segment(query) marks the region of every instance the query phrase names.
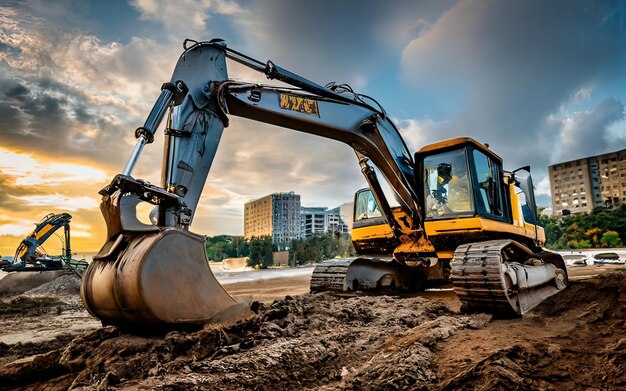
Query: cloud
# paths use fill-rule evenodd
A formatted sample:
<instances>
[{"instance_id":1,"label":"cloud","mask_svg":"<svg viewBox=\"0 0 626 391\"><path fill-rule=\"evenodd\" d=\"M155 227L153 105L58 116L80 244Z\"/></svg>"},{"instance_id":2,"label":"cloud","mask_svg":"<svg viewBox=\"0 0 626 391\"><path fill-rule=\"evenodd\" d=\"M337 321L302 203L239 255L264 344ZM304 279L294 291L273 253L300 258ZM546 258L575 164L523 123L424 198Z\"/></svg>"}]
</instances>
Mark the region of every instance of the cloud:
<instances>
[{"instance_id":1,"label":"cloud","mask_svg":"<svg viewBox=\"0 0 626 391\"><path fill-rule=\"evenodd\" d=\"M626 10L616 3L574 1L566 7L559 1L523 1L470 0L457 3L426 29L421 29L403 51L402 58L405 79L417 88L439 91L440 104L461 107L460 112L437 131L437 137L446 138L468 135L488 144L503 158L506 168L514 168L531 163L538 183L547 173L547 165L559 158L576 158L572 154L590 155L605 147L606 128L618 121L621 103L610 96L611 81L626 68L626 27L623 23ZM604 100L588 113L576 113L575 104L591 104ZM573 121L566 126L566 117Z\"/></svg>"},{"instance_id":2,"label":"cloud","mask_svg":"<svg viewBox=\"0 0 626 391\"><path fill-rule=\"evenodd\" d=\"M32 207L46 207L52 209L72 211L76 211L82 209L93 209L97 208L99 203L96 199L86 196L74 197L70 197L57 193L53 194L28 196L13 196L17 199L22 202L27 206Z\"/></svg>"},{"instance_id":3,"label":"cloud","mask_svg":"<svg viewBox=\"0 0 626 391\"><path fill-rule=\"evenodd\" d=\"M52 185L54 186L69 182L83 182L87 181L104 182L107 178L107 174L102 170L81 164L64 163L45 161L35 159L32 155L12 152L0 147L0 170L4 176L13 177L13 186L31 186Z\"/></svg>"},{"instance_id":4,"label":"cloud","mask_svg":"<svg viewBox=\"0 0 626 391\"><path fill-rule=\"evenodd\" d=\"M20 237L25 236L31 233L35 227L34 223L24 220L16 221L10 223L0 224L0 236L15 236Z\"/></svg>"},{"instance_id":5,"label":"cloud","mask_svg":"<svg viewBox=\"0 0 626 391\"><path fill-rule=\"evenodd\" d=\"M611 136L609 130L611 126L624 119L624 104L614 98L607 98L598 104L593 110L578 112L571 114L566 112L559 114L551 115L548 119L549 125L554 128L559 135L558 147L553 157L553 163L609 152L609 148L615 148L610 141Z\"/></svg>"},{"instance_id":6,"label":"cloud","mask_svg":"<svg viewBox=\"0 0 626 391\"><path fill-rule=\"evenodd\" d=\"M234 15L241 13L245 11L234 1L220 0L181 0L174 2L166 0L132 0L131 3L140 13L140 19L158 22L169 32L171 36L180 37L203 37L207 26L207 21L211 16L211 14Z\"/></svg>"},{"instance_id":7,"label":"cloud","mask_svg":"<svg viewBox=\"0 0 626 391\"><path fill-rule=\"evenodd\" d=\"M416 119L411 118L407 119L396 119L395 122L410 151L414 153L416 152L427 144L442 140L438 136L440 129L445 128L445 121L440 121L438 122L431 119Z\"/></svg>"},{"instance_id":8,"label":"cloud","mask_svg":"<svg viewBox=\"0 0 626 391\"><path fill-rule=\"evenodd\" d=\"M551 196L550 180L548 176L545 176L540 182L535 185L535 195L540 196L538 195Z\"/></svg>"}]
</instances>

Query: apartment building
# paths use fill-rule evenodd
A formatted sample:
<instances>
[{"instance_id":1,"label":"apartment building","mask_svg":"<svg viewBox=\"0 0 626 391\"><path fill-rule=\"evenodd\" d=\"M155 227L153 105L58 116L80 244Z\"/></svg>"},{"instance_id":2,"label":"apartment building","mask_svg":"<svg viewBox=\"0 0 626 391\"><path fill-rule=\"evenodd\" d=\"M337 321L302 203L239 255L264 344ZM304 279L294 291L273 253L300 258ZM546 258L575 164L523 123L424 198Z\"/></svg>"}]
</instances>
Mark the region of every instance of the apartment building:
<instances>
[{"instance_id":1,"label":"apartment building","mask_svg":"<svg viewBox=\"0 0 626 391\"><path fill-rule=\"evenodd\" d=\"M548 167L550 181L553 213L557 215L572 213L588 212L599 206L607 206L619 204L626 202L626 149L618 151L569 161L552 165Z\"/></svg>"},{"instance_id":2,"label":"apartment building","mask_svg":"<svg viewBox=\"0 0 626 391\"><path fill-rule=\"evenodd\" d=\"M301 207L301 238L305 239L313 235L329 232L344 234L350 232L348 225L344 223L341 213L340 206L329 210L327 207Z\"/></svg>"},{"instance_id":3,"label":"apartment building","mask_svg":"<svg viewBox=\"0 0 626 391\"><path fill-rule=\"evenodd\" d=\"M274 243L279 244L286 243L293 239L300 238L301 235L300 208L301 210L300 195L291 192L287 193L274 193L246 203L244 207L244 236L248 239L254 236L271 236Z\"/></svg>"}]
</instances>

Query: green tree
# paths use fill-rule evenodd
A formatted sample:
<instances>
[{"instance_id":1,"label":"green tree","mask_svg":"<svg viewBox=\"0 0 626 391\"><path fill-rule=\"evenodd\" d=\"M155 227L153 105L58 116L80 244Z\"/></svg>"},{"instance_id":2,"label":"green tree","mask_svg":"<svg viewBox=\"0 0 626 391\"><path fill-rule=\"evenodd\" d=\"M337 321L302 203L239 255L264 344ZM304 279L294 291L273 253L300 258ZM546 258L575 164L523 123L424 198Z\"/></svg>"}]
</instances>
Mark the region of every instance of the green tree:
<instances>
[{"instance_id":1,"label":"green tree","mask_svg":"<svg viewBox=\"0 0 626 391\"><path fill-rule=\"evenodd\" d=\"M297 266L305 264L307 263L305 256L306 251L305 248L305 241L298 239L294 239L290 242L289 257L289 266Z\"/></svg>"},{"instance_id":2,"label":"green tree","mask_svg":"<svg viewBox=\"0 0 626 391\"><path fill-rule=\"evenodd\" d=\"M546 235L546 246L553 249L568 248L581 248L573 246L586 246L588 242L592 247L606 246L607 244L602 243L603 232L612 231L618 234L618 238L626 237L626 204L613 207L598 207L594 209L589 213L579 213L566 216L541 217L541 224L545 227ZM609 235L607 240L611 240L613 236Z\"/></svg>"},{"instance_id":3,"label":"green tree","mask_svg":"<svg viewBox=\"0 0 626 391\"><path fill-rule=\"evenodd\" d=\"M351 240L350 235L333 233L328 233L321 235L314 235L304 240L296 239L291 241L289 253L289 265L294 266L316 262L337 257L346 257L354 255L355 251Z\"/></svg>"},{"instance_id":4,"label":"green tree","mask_svg":"<svg viewBox=\"0 0 626 391\"><path fill-rule=\"evenodd\" d=\"M598 228L599 227L596 227L589 229L585 232L585 236L589 238L589 240L593 246L594 247L600 247L601 243L600 244L600 240L602 233L602 229Z\"/></svg>"},{"instance_id":5,"label":"green tree","mask_svg":"<svg viewBox=\"0 0 626 391\"><path fill-rule=\"evenodd\" d=\"M207 258L212 261L221 261L226 258L237 257L243 257L248 256L249 250L247 241L241 236L218 235L220 236L207 237L205 244Z\"/></svg>"},{"instance_id":6,"label":"green tree","mask_svg":"<svg viewBox=\"0 0 626 391\"><path fill-rule=\"evenodd\" d=\"M248 266L253 267L267 268L273 264L273 251L272 236L253 237L249 240L249 257L247 263Z\"/></svg>"},{"instance_id":7,"label":"green tree","mask_svg":"<svg viewBox=\"0 0 626 391\"><path fill-rule=\"evenodd\" d=\"M600 240L602 247L606 247L611 248L620 247L622 246L622 242L620 238L618 233L615 231L607 230L602 236Z\"/></svg>"}]
</instances>

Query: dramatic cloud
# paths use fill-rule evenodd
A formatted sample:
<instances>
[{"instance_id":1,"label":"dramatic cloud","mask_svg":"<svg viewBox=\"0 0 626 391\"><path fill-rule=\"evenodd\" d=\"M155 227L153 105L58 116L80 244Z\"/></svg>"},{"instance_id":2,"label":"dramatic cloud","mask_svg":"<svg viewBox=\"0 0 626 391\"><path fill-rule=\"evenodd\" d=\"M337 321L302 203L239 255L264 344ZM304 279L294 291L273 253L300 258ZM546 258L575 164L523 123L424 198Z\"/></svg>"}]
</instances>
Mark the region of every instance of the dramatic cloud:
<instances>
[{"instance_id":1,"label":"dramatic cloud","mask_svg":"<svg viewBox=\"0 0 626 391\"><path fill-rule=\"evenodd\" d=\"M592 110L573 113L562 112L561 115L551 115L548 119L548 123L560 134L557 153L553 158L553 163L604 153L610 146L610 137L609 130L611 125L616 123L624 118L624 104L613 98L608 98L601 102Z\"/></svg>"},{"instance_id":2,"label":"dramatic cloud","mask_svg":"<svg viewBox=\"0 0 626 391\"><path fill-rule=\"evenodd\" d=\"M597 2L574 2L564 9L562 1L520 1L510 2L469 0L461 2L443 14L441 18L429 28L421 30L419 34L404 50L403 57L406 78L417 86L428 88L435 84L446 90L462 91L461 100L449 103L464 107L460 115L436 135L450 137L466 134L491 144L505 159L510 168L531 162L545 174L545 166L554 159L551 152L556 148L564 150L578 144L576 153L592 154L608 146L599 135L617 118L620 104L613 99L614 104L595 113L606 120L578 120L574 132L569 134L577 139L564 139L562 128L547 126L546 120L569 100L588 101L591 85L600 85L617 76L626 66L626 29L624 4Z\"/></svg>"},{"instance_id":3,"label":"dramatic cloud","mask_svg":"<svg viewBox=\"0 0 626 391\"><path fill-rule=\"evenodd\" d=\"M185 39L225 38L229 46L264 61L268 59L320 84L333 81L346 83L380 101L395 120L411 151L440 139L467 135L489 144L504 158L507 169L531 163L539 192L546 194L545 167L553 162L626 146L626 122L624 118L626 53L626 3L579 0L572 2L470 0L456 1L337 2L328 0L314 2L198 0L138 0L108 3L62 0L53 3L37 0L0 5L0 152L0 214L9 218L0 222L0 233L38 220L47 213L71 209L79 246L95 250L104 240L104 226L97 207L99 189L124 166L134 144L133 130L144 123L163 82L169 80ZM303 205L333 207L352 199L355 190L365 185L352 149L340 143L231 116L231 126L226 129L196 214L193 230L204 234L242 233L244 202L274 192L293 190L302 195ZM133 175L159 184L163 137L159 131L155 143L146 147ZM269 83L264 75L233 63L228 63L230 78L255 83ZM0 242L0 252L15 247L15 242Z\"/></svg>"},{"instance_id":4,"label":"dramatic cloud","mask_svg":"<svg viewBox=\"0 0 626 391\"><path fill-rule=\"evenodd\" d=\"M166 0L131 0L132 5L140 12L141 20L148 20L157 22L164 26L170 36L180 39L180 37L186 37L200 39L207 38L203 36L207 28L207 23L212 14L231 15L237 15L244 12L242 8L234 1L222 0L181 0L174 2Z\"/></svg>"},{"instance_id":5,"label":"dramatic cloud","mask_svg":"<svg viewBox=\"0 0 626 391\"><path fill-rule=\"evenodd\" d=\"M9 223L0 223L0 236L16 236L18 237L25 236L31 233L35 226L32 221L20 220Z\"/></svg>"},{"instance_id":6,"label":"dramatic cloud","mask_svg":"<svg viewBox=\"0 0 626 391\"><path fill-rule=\"evenodd\" d=\"M14 153L0 148L0 170L5 175L14 177L14 185L21 186L60 185L66 182L71 182L92 181L101 182L107 180L107 175L103 170L97 169L83 165L53 162L46 162L40 161L27 154Z\"/></svg>"}]
</instances>

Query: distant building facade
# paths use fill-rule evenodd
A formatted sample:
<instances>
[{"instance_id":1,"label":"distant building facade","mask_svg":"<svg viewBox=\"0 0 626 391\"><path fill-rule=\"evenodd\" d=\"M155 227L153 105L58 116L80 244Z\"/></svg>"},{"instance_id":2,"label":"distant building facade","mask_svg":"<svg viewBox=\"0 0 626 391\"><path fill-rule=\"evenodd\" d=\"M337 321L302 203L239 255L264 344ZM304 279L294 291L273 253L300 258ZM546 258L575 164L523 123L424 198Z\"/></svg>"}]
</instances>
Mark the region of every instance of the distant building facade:
<instances>
[{"instance_id":1,"label":"distant building facade","mask_svg":"<svg viewBox=\"0 0 626 391\"><path fill-rule=\"evenodd\" d=\"M319 234L323 234L325 231L325 216L327 209L326 207L301 207L301 238L305 239L313 235Z\"/></svg>"},{"instance_id":2,"label":"distant building facade","mask_svg":"<svg viewBox=\"0 0 626 391\"><path fill-rule=\"evenodd\" d=\"M347 224L344 221L341 215L340 207L336 207L327 211L325 215L325 231L334 233L345 234L349 233L349 229Z\"/></svg>"},{"instance_id":3,"label":"distant building facade","mask_svg":"<svg viewBox=\"0 0 626 391\"><path fill-rule=\"evenodd\" d=\"M571 213L590 212L594 207L616 205L626 202L626 149L618 151L556 164L548 167L552 200L552 210L554 215L561 215Z\"/></svg>"},{"instance_id":4,"label":"distant building facade","mask_svg":"<svg viewBox=\"0 0 626 391\"><path fill-rule=\"evenodd\" d=\"M350 203L346 203L339 205L340 215L343 221L346 225L348 230L348 234L352 232L353 219L354 209L354 202L348 202Z\"/></svg>"},{"instance_id":5,"label":"distant building facade","mask_svg":"<svg viewBox=\"0 0 626 391\"><path fill-rule=\"evenodd\" d=\"M279 245L301 237L300 208L301 210L300 195L290 192L288 193L275 193L246 203L244 207L244 236L248 239L254 236L271 236L274 243Z\"/></svg>"},{"instance_id":6,"label":"distant building facade","mask_svg":"<svg viewBox=\"0 0 626 391\"><path fill-rule=\"evenodd\" d=\"M340 233L342 234L349 233L349 227L345 224L340 212L340 207L329 209L325 207L301 207L301 238L305 239L313 235L319 235L327 232Z\"/></svg>"}]
</instances>

